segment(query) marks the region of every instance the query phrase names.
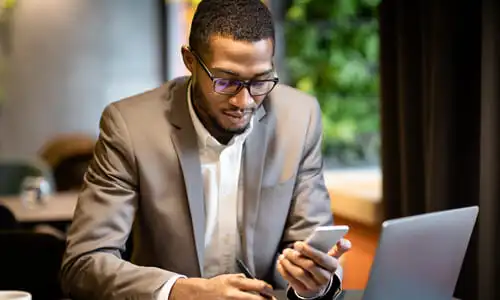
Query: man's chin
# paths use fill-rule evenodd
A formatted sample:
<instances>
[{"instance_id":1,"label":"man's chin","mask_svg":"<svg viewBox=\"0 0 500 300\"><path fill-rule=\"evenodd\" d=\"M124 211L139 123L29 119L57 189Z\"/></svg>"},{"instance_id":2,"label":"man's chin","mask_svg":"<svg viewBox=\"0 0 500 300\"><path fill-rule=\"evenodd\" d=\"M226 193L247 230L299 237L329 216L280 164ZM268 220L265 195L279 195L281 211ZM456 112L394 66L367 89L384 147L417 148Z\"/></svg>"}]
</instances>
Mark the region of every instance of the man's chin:
<instances>
[{"instance_id":1,"label":"man's chin","mask_svg":"<svg viewBox=\"0 0 500 300\"><path fill-rule=\"evenodd\" d=\"M249 127L249 123L248 122L245 126L241 127L224 127L224 131L225 131L230 134L237 135L244 133L248 128Z\"/></svg>"},{"instance_id":2,"label":"man's chin","mask_svg":"<svg viewBox=\"0 0 500 300\"><path fill-rule=\"evenodd\" d=\"M228 134L237 135L244 133L249 127L250 126L250 122L249 120L246 124L235 126L235 124L227 124L221 125L223 124L219 123L218 124L220 128L221 129Z\"/></svg>"},{"instance_id":3,"label":"man's chin","mask_svg":"<svg viewBox=\"0 0 500 300\"><path fill-rule=\"evenodd\" d=\"M251 118L244 124L235 124L227 120L221 119L217 119L213 118L213 120L212 124L217 128L215 128L218 132L223 133L230 135L238 135L244 133L250 126Z\"/></svg>"}]
</instances>

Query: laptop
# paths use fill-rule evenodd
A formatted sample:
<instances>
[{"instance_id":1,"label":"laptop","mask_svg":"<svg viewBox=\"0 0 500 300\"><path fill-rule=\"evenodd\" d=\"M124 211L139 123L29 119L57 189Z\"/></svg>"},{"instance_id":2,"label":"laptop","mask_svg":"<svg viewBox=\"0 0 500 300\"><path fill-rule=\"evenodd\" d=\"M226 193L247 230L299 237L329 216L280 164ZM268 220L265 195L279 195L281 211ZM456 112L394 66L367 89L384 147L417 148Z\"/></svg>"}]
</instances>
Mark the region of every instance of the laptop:
<instances>
[{"instance_id":1,"label":"laptop","mask_svg":"<svg viewBox=\"0 0 500 300\"><path fill-rule=\"evenodd\" d=\"M429 213L385 221L382 225L382 230L377 251L372 265L368 282L361 300L452 300L455 288L470 239L475 225L479 210L478 206L461 208Z\"/></svg>"}]
</instances>

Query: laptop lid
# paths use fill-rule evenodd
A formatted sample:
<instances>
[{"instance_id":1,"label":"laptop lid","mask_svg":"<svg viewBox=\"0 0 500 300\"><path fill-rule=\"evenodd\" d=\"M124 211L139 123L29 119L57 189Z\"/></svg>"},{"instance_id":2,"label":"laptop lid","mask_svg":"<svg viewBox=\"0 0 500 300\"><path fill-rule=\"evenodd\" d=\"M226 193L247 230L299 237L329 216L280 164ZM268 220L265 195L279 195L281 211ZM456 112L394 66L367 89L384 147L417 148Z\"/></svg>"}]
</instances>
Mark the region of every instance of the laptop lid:
<instances>
[{"instance_id":1,"label":"laptop lid","mask_svg":"<svg viewBox=\"0 0 500 300\"><path fill-rule=\"evenodd\" d=\"M479 210L477 206L442 211L384 221L378 247L370 273L370 277L363 296L363 300L414 300L448 300L452 298L472 232L476 221Z\"/></svg>"}]
</instances>

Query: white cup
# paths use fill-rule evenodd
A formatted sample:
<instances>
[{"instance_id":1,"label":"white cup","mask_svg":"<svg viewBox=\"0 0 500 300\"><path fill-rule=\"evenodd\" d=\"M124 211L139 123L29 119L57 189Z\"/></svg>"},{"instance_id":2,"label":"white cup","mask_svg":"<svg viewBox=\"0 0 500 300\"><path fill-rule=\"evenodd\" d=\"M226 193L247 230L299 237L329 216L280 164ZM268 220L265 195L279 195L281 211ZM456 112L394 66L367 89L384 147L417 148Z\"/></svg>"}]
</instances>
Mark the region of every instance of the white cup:
<instances>
[{"instance_id":1,"label":"white cup","mask_svg":"<svg viewBox=\"0 0 500 300\"><path fill-rule=\"evenodd\" d=\"M20 291L0 291L0 300L32 300L32 298L31 294L26 292Z\"/></svg>"}]
</instances>

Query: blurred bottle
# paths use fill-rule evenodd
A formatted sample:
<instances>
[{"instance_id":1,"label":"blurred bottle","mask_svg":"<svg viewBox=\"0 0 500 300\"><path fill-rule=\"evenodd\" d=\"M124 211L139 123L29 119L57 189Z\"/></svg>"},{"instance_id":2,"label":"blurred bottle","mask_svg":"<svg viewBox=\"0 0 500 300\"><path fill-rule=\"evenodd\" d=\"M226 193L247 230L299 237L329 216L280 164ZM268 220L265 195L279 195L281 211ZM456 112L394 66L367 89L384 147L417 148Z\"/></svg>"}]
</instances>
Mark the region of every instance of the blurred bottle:
<instances>
[{"instance_id":1,"label":"blurred bottle","mask_svg":"<svg viewBox=\"0 0 500 300\"><path fill-rule=\"evenodd\" d=\"M43 177L35 177L29 176L24 179L22 183L21 188L20 194L22 203L25 207L30 209L34 209L38 207L46 205L48 201L48 198L52 191L49 182Z\"/></svg>"}]
</instances>

